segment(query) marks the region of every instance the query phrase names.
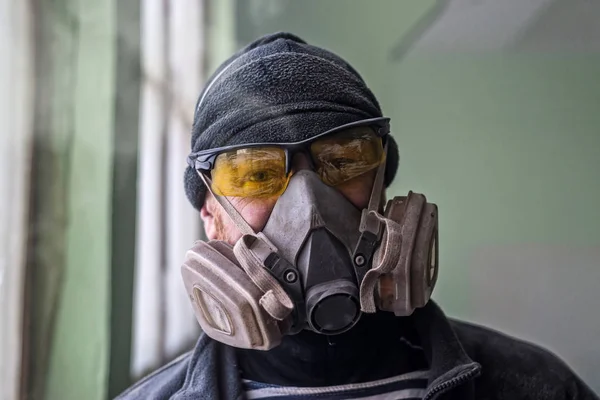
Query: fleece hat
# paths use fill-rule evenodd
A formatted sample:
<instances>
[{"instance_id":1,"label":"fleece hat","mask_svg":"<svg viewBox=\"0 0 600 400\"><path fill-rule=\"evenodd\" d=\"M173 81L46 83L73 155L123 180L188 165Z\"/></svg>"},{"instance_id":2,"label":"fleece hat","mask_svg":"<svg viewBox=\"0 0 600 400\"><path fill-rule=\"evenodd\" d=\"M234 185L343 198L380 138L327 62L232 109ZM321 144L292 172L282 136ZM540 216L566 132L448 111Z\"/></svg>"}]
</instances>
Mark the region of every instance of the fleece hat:
<instances>
[{"instance_id":1,"label":"fleece hat","mask_svg":"<svg viewBox=\"0 0 600 400\"><path fill-rule=\"evenodd\" d=\"M382 113L377 100L356 70L338 56L321 48L310 45L298 37L289 33L275 33L258 39L235 54L221 65L209 79L197 102L192 130L191 152L231 145L257 143L285 143L302 141L345 124L381 117ZM206 189L201 179L192 168L187 167L184 178L186 195L194 207L200 211L206 194ZM387 187L395 176L398 165L398 150L394 139L389 135L385 183Z\"/></svg>"}]
</instances>

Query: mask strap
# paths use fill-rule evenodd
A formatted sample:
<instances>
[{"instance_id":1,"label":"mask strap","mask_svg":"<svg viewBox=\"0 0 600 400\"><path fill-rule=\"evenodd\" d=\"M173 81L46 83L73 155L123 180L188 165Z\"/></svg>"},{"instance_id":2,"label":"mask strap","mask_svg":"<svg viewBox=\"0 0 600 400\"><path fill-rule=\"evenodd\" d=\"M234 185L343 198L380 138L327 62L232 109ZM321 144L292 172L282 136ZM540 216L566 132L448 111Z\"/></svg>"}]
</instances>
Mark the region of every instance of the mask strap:
<instances>
[{"instance_id":1,"label":"mask strap","mask_svg":"<svg viewBox=\"0 0 600 400\"><path fill-rule=\"evenodd\" d=\"M256 233L233 206L228 199L224 196L219 196L214 193L212 189L212 180L201 172L197 170L196 171L204 183L207 188L213 196L218 202L233 221L236 225L243 235L247 235L256 236Z\"/></svg>"},{"instance_id":2,"label":"mask strap","mask_svg":"<svg viewBox=\"0 0 600 400\"><path fill-rule=\"evenodd\" d=\"M363 208L359 228L360 236L353 253L353 262L357 280L360 285L372 262L372 258L382 234L382 223L380 219L379 210L383 188L386 162L382 162L378 168L367 208ZM384 152L387 159L388 144L385 145Z\"/></svg>"},{"instance_id":3,"label":"mask strap","mask_svg":"<svg viewBox=\"0 0 600 400\"><path fill-rule=\"evenodd\" d=\"M363 280L360 285L360 297L361 311L369 313L373 313L377 311L374 293L380 277L385 274L392 272L398 263L401 255L401 246L402 242L401 227L398 223L394 221L376 214L376 216L386 228L383 237L379 252L374 255L373 262L373 266L364 276Z\"/></svg>"},{"instance_id":4,"label":"mask strap","mask_svg":"<svg viewBox=\"0 0 600 400\"><path fill-rule=\"evenodd\" d=\"M382 161L378 168L373 186L370 198L368 205L367 210L372 211L378 211L381 199L382 192L384 181L385 169L386 165L388 148L387 142L384 149L385 158L383 163Z\"/></svg>"},{"instance_id":5,"label":"mask strap","mask_svg":"<svg viewBox=\"0 0 600 400\"><path fill-rule=\"evenodd\" d=\"M361 219L359 230L362 233L368 232L373 235L377 236L377 240L379 238L381 229L381 223L377 216L379 213L379 209L383 188L386 162L382 162L378 167L374 183L372 189L369 202L367 208L363 209ZM387 159L388 144L385 145L384 152Z\"/></svg>"},{"instance_id":6,"label":"mask strap","mask_svg":"<svg viewBox=\"0 0 600 400\"><path fill-rule=\"evenodd\" d=\"M240 265L253 282L264 294L259 300L259 304L274 318L280 321L284 320L294 310L294 304L291 298L278 282L274 276L264 267L264 256L270 255L272 251L268 244L251 236L245 235L235 245L233 249L236 258L240 261Z\"/></svg>"}]
</instances>

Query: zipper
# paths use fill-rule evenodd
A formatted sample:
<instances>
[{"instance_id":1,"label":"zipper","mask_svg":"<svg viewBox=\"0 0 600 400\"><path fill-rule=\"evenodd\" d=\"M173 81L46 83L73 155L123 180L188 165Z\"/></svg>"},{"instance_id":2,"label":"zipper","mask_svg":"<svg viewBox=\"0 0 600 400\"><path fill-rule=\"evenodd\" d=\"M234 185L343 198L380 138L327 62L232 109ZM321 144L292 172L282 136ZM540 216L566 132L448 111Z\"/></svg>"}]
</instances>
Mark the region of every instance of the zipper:
<instances>
[{"instance_id":1,"label":"zipper","mask_svg":"<svg viewBox=\"0 0 600 400\"><path fill-rule=\"evenodd\" d=\"M479 374L480 369L476 367L462 375L458 376L447 381L443 382L436 386L431 389L423 398L423 400L433 400L444 393L460 385L473 378Z\"/></svg>"}]
</instances>

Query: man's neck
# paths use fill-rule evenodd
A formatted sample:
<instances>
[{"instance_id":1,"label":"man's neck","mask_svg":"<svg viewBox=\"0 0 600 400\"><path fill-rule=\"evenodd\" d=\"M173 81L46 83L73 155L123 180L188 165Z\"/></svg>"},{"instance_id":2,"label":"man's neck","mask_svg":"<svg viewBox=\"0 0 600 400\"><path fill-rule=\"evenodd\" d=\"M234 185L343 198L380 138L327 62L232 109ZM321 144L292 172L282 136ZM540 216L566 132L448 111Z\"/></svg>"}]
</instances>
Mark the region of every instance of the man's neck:
<instances>
[{"instance_id":1,"label":"man's neck","mask_svg":"<svg viewBox=\"0 0 600 400\"><path fill-rule=\"evenodd\" d=\"M387 313L380 313L374 314L365 314L354 328L344 334L333 336L326 336L307 331L291 336L284 337L281 345L269 351L245 350L237 350L238 365L243 378L266 383L288 386L327 386L372 381L428 367L408 318L399 318Z\"/></svg>"}]
</instances>

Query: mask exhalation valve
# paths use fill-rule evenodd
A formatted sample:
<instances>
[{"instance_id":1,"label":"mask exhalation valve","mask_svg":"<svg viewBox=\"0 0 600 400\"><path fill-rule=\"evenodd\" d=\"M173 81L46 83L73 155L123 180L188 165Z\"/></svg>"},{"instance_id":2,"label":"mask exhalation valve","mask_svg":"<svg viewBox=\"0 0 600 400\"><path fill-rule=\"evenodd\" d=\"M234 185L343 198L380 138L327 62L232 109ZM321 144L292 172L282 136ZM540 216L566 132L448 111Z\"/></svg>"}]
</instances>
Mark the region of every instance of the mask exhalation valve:
<instances>
[{"instance_id":1,"label":"mask exhalation valve","mask_svg":"<svg viewBox=\"0 0 600 400\"><path fill-rule=\"evenodd\" d=\"M358 301L358 291L356 287L352 282L345 280L337 280L323 285L318 285L307 292L307 310L308 320L313 330L319 333L329 335L333 335L342 333L350 329L357 323L360 318L361 313Z\"/></svg>"}]
</instances>

